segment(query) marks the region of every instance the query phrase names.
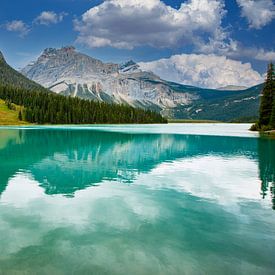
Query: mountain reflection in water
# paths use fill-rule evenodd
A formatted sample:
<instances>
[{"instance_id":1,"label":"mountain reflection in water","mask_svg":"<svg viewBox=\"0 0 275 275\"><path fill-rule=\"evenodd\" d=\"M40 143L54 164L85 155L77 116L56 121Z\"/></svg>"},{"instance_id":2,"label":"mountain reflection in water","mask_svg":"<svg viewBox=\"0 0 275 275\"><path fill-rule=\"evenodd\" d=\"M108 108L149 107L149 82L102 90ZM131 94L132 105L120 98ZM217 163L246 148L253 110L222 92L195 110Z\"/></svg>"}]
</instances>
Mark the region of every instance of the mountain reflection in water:
<instances>
[{"instance_id":1,"label":"mountain reflection in water","mask_svg":"<svg viewBox=\"0 0 275 275\"><path fill-rule=\"evenodd\" d=\"M48 195L61 194L70 197L78 190L84 189L90 186L95 186L106 180L122 182L126 184L133 184L138 175L147 173L162 163L167 163L182 159L203 156L221 156L225 158L244 156L258 163L259 171L259 178L262 184L259 188L259 197L261 187L261 194L263 198L271 196L273 206L275 210L275 141L266 139L189 135L163 134L131 134L90 130L66 129L1 129L0 134L0 195L6 188L11 178L21 171L30 173Z\"/></svg>"}]
</instances>

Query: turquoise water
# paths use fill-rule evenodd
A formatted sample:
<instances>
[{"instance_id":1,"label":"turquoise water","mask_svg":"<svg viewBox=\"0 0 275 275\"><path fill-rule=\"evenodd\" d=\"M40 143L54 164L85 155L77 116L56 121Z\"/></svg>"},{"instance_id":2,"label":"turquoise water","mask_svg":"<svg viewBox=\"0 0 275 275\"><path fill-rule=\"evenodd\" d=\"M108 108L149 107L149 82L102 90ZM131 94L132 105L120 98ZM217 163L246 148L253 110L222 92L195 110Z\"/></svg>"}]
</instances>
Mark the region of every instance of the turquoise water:
<instances>
[{"instance_id":1,"label":"turquoise water","mask_svg":"<svg viewBox=\"0 0 275 275\"><path fill-rule=\"evenodd\" d=\"M150 125L55 127L0 128L0 274L251 274L275 274L275 140L258 138L257 134L247 131L250 125L206 124L172 124L168 125Z\"/></svg>"}]
</instances>

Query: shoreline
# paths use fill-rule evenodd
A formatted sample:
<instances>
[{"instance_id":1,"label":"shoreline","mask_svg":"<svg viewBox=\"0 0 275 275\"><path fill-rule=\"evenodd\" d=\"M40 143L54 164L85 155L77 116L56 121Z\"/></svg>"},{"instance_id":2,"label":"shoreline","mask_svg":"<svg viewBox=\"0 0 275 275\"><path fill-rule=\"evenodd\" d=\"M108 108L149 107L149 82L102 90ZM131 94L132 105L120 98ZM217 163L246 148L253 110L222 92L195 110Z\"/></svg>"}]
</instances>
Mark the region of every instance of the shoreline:
<instances>
[{"instance_id":1,"label":"shoreline","mask_svg":"<svg viewBox=\"0 0 275 275\"><path fill-rule=\"evenodd\" d=\"M268 137L275 138L275 130L270 130L268 131L262 131L264 132L259 131L259 134L264 137Z\"/></svg>"},{"instance_id":2,"label":"shoreline","mask_svg":"<svg viewBox=\"0 0 275 275\"><path fill-rule=\"evenodd\" d=\"M21 124L0 124L0 127L26 127L31 126L29 127L36 126L56 126L54 127L63 126L81 126L79 127L86 126L109 125L160 125L179 124L226 124L230 125L241 124L252 124L249 122L243 122L241 123L231 122L213 121L203 120L200 120L196 121L168 121L168 123L104 123L84 124L38 124L30 123L26 122ZM270 132L275 133L275 129L271 131L267 131Z\"/></svg>"},{"instance_id":3,"label":"shoreline","mask_svg":"<svg viewBox=\"0 0 275 275\"><path fill-rule=\"evenodd\" d=\"M168 119L168 124L175 123L199 123L197 124L202 123L231 123L229 122L225 122L214 120L200 120L184 119Z\"/></svg>"}]
</instances>

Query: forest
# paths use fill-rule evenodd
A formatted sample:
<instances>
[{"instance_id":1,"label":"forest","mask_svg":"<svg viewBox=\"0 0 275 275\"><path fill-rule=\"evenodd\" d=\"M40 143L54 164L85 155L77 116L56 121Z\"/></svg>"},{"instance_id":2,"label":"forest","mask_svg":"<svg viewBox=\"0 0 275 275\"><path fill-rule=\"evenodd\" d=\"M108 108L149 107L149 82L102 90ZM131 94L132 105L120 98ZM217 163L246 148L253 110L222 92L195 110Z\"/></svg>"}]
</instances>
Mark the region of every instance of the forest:
<instances>
[{"instance_id":1,"label":"forest","mask_svg":"<svg viewBox=\"0 0 275 275\"><path fill-rule=\"evenodd\" d=\"M271 62L268 66L267 74L266 79L261 96L260 106L259 113L259 119L251 128L251 130L256 131L264 131L275 130L275 79L274 66Z\"/></svg>"},{"instance_id":2,"label":"forest","mask_svg":"<svg viewBox=\"0 0 275 275\"><path fill-rule=\"evenodd\" d=\"M151 123L167 123L167 120L160 115L160 114L153 111L132 107L128 105L112 104L87 100L60 95L49 92L45 92L45 90L31 90L22 88L18 88L10 85L0 85L0 98L4 100L11 109L13 104L22 106L22 110L19 111L19 119L27 121L31 123L44 124L103 124L108 123L112 124L129 123L142 123L146 124Z\"/></svg>"}]
</instances>

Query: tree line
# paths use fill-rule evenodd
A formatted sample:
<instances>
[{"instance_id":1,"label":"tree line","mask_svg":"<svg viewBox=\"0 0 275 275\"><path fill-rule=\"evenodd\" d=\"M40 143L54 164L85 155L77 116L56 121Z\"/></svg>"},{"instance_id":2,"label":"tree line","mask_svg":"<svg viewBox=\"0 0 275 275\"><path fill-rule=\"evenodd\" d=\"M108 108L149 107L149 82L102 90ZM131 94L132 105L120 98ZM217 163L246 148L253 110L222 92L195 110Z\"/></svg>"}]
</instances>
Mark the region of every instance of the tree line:
<instances>
[{"instance_id":1,"label":"tree line","mask_svg":"<svg viewBox=\"0 0 275 275\"><path fill-rule=\"evenodd\" d=\"M265 80L263 91L262 91L260 107L259 114L259 119L251 128L251 130L260 131L264 131L271 130L275 129L275 81L274 66L271 62L268 66L266 81Z\"/></svg>"},{"instance_id":2,"label":"tree line","mask_svg":"<svg viewBox=\"0 0 275 275\"><path fill-rule=\"evenodd\" d=\"M0 85L0 98L8 102L23 106L22 111L19 112L19 116L24 120L32 123L45 124L81 124L108 123L112 124L127 123L167 123L167 120L158 113L150 110L145 110L140 108L136 108L126 105L112 104L103 102L99 102L64 96L49 92L19 88L7 85Z\"/></svg>"}]
</instances>

